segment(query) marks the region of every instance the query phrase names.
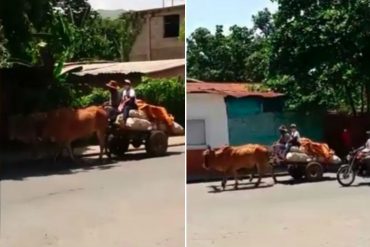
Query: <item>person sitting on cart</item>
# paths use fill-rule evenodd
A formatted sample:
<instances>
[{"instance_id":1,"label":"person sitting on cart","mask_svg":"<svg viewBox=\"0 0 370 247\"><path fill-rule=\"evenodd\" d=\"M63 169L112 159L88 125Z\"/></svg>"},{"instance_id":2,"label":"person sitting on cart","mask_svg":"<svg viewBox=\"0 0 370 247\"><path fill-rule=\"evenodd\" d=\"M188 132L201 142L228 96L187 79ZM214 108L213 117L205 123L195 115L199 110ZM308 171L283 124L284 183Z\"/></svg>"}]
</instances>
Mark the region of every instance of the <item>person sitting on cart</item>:
<instances>
[{"instance_id":1,"label":"person sitting on cart","mask_svg":"<svg viewBox=\"0 0 370 247\"><path fill-rule=\"evenodd\" d=\"M284 158L289 151L290 151L291 147L295 146L298 147L300 146L300 133L298 132L296 124L292 123L289 128L290 129L289 134L290 138L286 145L285 153L284 154Z\"/></svg>"},{"instance_id":2,"label":"person sitting on cart","mask_svg":"<svg viewBox=\"0 0 370 247\"><path fill-rule=\"evenodd\" d=\"M285 159L285 152L286 146L288 143L290 139L290 134L289 136L288 130L285 125L283 125L279 127L280 137L276 145L278 150L277 149L277 153L280 159Z\"/></svg>"},{"instance_id":3,"label":"person sitting on cart","mask_svg":"<svg viewBox=\"0 0 370 247\"><path fill-rule=\"evenodd\" d=\"M117 82L113 80L110 80L106 85L110 93L110 97L109 102L105 102L104 105L105 106L109 106L108 109L109 118L114 120L118 114L118 107L121 101L121 95L119 91L119 87Z\"/></svg>"},{"instance_id":4,"label":"person sitting on cart","mask_svg":"<svg viewBox=\"0 0 370 247\"><path fill-rule=\"evenodd\" d=\"M136 102L136 95L135 90L132 88L131 81L127 79L124 82L124 90L122 94L122 99L120 104L118 108L118 111L123 113L123 125L125 126L127 119L128 119L130 110L135 110L138 108Z\"/></svg>"},{"instance_id":5,"label":"person sitting on cart","mask_svg":"<svg viewBox=\"0 0 370 247\"><path fill-rule=\"evenodd\" d=\"M297 125L293 123L293 124L290 125L290 139L288 143L292 145L290 146L298 146L299 148L300 144L300 134L297 129Z\"/></svg>"}]
</instances>

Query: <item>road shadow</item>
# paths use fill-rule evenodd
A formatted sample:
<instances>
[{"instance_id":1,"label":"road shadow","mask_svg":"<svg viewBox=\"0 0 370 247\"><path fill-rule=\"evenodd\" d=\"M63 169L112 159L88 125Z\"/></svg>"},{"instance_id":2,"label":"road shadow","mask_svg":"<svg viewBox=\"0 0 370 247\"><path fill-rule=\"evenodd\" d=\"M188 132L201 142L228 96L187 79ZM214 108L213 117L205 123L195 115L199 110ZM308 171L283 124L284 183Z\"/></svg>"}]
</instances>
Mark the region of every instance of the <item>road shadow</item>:
<instances>
[{"instance_id":1,"label":"road shadow","mask_svg":"<svg viewBox=\"0 0 370 247\"><path fill-rule=\"evenodd\" d=\"M360 183L352 185L347 187L341 186L343 188L359 187L370 186L370 182L360 182Z\"/></svg>"},{"instance_id":2,"label":"road shadow","mask_svg":"<svg viewBox=\"0 0 370 247\"><path fill-rule=\"evenodd\" d=\"M317 181L307 181L307 180L303 178L301 179L297 179L291 178L287 180L279 181L278 179L276 183L284 185L296 185L310 183L317 183L331 181L336 180L336 178L334 177L330 177L324 176L323 178Z\"/></svg>"},{"instance_id":3,"label":"road shadow","mask_svg":"<svg viewBox=\"0 0 370 247\"><path fill-rule=\"evenodd\" d=\"M211 189L213 189L207 192L210 193L220 193L224 192L241 191L258 189L262 189L272 187L275 185L273 184L269 184L263 182L263 180L257 188L255 185L256 184L252 182L244 183L239 183L238 189L235 189L234 184L234 183L227 185L226 186L225 190L222 189L221 185L214 185L206 186Z\"/></svg>"},{"instance_id":4,"label":"road shadow","mask_svg":"<svg viewBox=\"0 0 370 247\"><path fill-rule=\"evenodd\" d=\"M68 175L95 170L107 170L119 166L123 166L125 161L138 161L148 159L154 159L183 154L183 152L168 152L165 156L155 157L149 156L144 152L142 153L127 153L124 157L120 158L112 157L112 159L104 158L103 163L96 157L86 156L88 157L79 157L79 162L75 163L68 158L61 158L55 164L53 160L49 159L31 160L14 163L3 163L0 168L0 180L23 180L30 177L35 177L55 175Z\"/></svg>"}]
</instances>

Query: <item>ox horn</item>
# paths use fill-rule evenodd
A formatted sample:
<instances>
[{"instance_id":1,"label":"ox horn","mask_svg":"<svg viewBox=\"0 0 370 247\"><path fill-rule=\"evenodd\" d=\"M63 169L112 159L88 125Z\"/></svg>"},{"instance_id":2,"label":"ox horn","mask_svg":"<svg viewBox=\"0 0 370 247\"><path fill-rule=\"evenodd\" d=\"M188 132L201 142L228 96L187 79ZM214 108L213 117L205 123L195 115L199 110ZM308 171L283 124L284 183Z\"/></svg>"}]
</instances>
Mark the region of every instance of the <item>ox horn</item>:
<instances>
[{"instance_id":1,"label":"ox horn","mask_svg":"<svg viewBox=\"0 0 370 247\"><path fill-rule=\"evenodd\" d=\"M212 149L210 145L207 145L207 149L210 150Z\"/></svg>"}]
</instances>

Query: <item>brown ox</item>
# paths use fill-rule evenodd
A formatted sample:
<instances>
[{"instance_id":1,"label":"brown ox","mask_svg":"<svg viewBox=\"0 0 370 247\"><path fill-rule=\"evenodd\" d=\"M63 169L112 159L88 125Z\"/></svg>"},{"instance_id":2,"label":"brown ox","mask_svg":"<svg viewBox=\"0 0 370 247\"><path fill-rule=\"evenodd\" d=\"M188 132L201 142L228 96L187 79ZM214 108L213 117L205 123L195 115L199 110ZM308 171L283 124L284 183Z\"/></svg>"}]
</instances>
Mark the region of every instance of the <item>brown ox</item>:
<instances>
[{"instance_id":1,"label":"brown ox","mask_svg":"<svg viewBox=\"0 0 370 247\"><path fill-rule=\"evenodd\" d=\"M265 147L260 145L250 144L235 147L227 146L219 149L213 150L209 147L205 150L203 154L204 158L204 168L208 170L212 169L223 173L223 179L221 184L223 189L225 189L228 175L231 174L234 176L235 182L235 189L239 188L238 187L238 171L242 169L252 169L256 167L259 177L256 183L256 187L260 184L262 177L263 173L269 164L270 154L269 150ZM275 183L276 179L272 168L272 176Z\"/></svg>"},{"instance_id":2,"label":"brown ox","mask_svg":"<svg viewBox=\"0 0 370 247\"><path fill-rule=\"evenodd\" d=\"M61 151L66 147L72 160L76 161L70 144L75 140L88 137L95 133L96 133L99 141L100 149L100 153L99 157L102 161L103 153L106 150L106 134L108 126L108 116L105 110L102 107L93 106L82 109L61 108L47 113L47 118L42 133L42 139L54 142L58 144L62 148ZM58 153L55 159L60 154Z\"/></svg>"}]
</instances>

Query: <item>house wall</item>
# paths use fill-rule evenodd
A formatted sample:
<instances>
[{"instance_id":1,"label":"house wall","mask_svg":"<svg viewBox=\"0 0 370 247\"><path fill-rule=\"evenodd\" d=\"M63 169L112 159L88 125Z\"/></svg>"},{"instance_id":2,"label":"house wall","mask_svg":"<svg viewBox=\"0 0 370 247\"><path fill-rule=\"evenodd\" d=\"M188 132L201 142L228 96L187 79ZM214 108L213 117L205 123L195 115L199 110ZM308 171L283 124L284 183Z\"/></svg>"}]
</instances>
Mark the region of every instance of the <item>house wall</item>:
<instances>
[{"instance_id":1,"label":"house wall","mask_svg":"<svg viewBox=\"0 0 370 247\"><path fill-rule=\"evenodd\" d=\"M223 97L219 95L205 94L187 94L187 121L201 119L205 120L205 130L206 144L212 147L219 147L224 145L228 145L229 141L226 107ZM202 153L205 149L207 145L195 146L187 145L187 177L189 181L206 176L208 173L202 167L203 160ZM187 124L187 132L192 131Z\"/></svg>"},{"instance_id":2,"label":"house wall","mask_svg":"<svg viewBox=\"0 0 370 247\"><path fill-rule=\"evenodd\" d=\"M323 141L324 137L324 115L312 113L313 114L291 113L259 113L237 118L228 119L230 145L239 145L249 143L253 143L269 145L273 144L279 137L278 129L280 125L284 124L288 126L292 123L296 123L300 132L301 136L310 138L316 141Z\"/></svg>"},{"instance_id":3,"label":"house wall","mask_svg":"<svg viewBox=\"0 0 370 247\"><path fill-rule=\"evenodd\" d=\"M177 7L158 9L152 11L148 11L144 18L144 22L141 31L137 37L130 54L130 61L159 60L168 59L185 58L185 42L176 37L164 38L164 16L169 15L176 14L180 15L180 26L184 22L185 14L185 6L175 6Z\"/></svg>"},{"instance_id":4,"label":"house wall","mask_svg":"<svg viewBox=\"0 0 370 247\"><path fill-rule=\"evenodd\" d=\"M323 140L323 114L311 114L309 115L297 113L282 113L283 103L283 98L269 98L253 97L237 98L229 97L225 99L228 119L229 141L230 145L240 145L248 143L254 143L270 145L277 140L279 135L278 130L279 126L283 124L288 125L295 122L297 124L302 135L317 140Z\"/></svg>"},{"instance_id":5,"label":"house wall","mask_svg":"<svg viewBox=\"0 0 370 247\"><path fill-rule=\"evenodd\" d=\"M261 98L252 98L250 97L240 98L229 97L225 99L227 110L227 115L229 119L238 118L246 116L253 114L261 113L263 110L263 99Z\"/></svg>"}]
</instances>

